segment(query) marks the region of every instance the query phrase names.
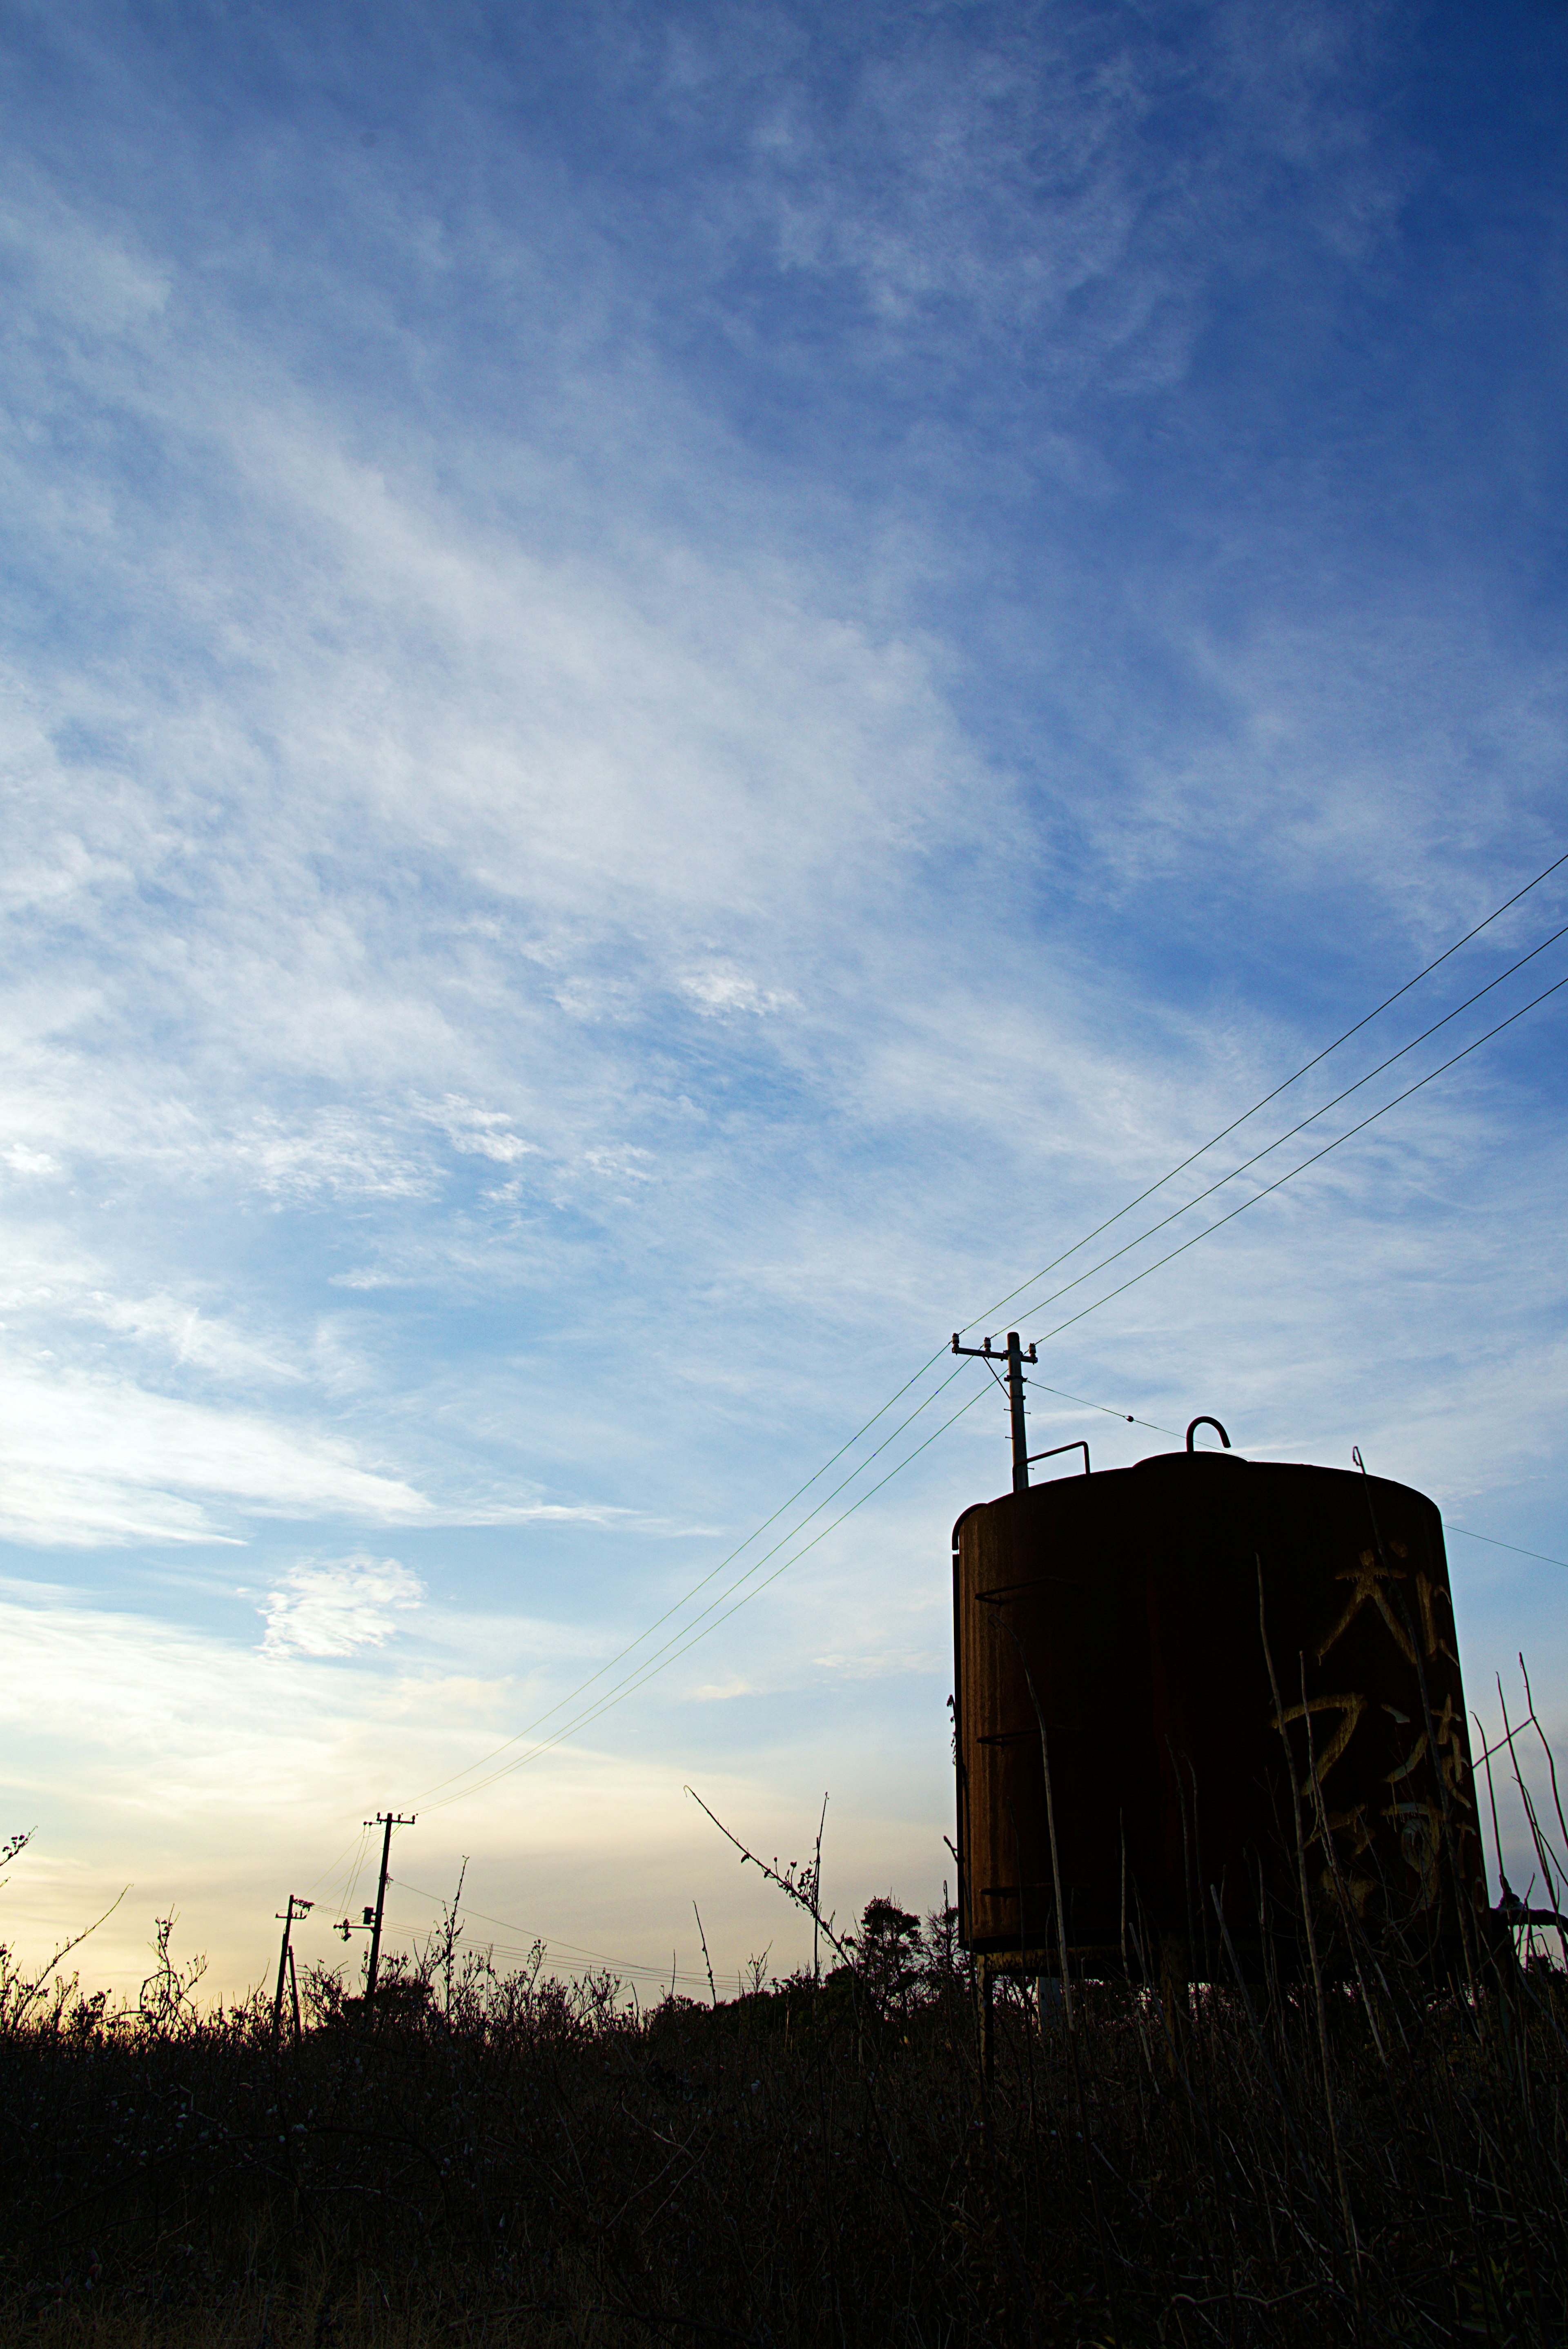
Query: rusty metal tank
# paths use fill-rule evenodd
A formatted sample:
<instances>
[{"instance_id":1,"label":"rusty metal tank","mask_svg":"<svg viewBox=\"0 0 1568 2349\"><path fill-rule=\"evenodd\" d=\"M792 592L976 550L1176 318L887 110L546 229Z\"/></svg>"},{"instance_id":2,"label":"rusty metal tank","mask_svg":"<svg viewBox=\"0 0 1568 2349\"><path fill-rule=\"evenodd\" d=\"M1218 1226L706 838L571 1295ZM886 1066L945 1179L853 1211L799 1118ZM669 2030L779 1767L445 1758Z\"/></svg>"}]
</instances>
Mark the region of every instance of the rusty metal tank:
<instances>
[{"instance_id":1,"label":"rusty metal tank","mask_svg":"<svg viewBox=\"0 0 1568 2349\"><path fill-rule=\"evenodd\" d=\"M1460 1963L1470 1916L1484 1919L1486 1893L1449 1584L1439 1509L1418 1491L1377 1476L1191 1448L1116 1471L1064 1477L970 1508L954 1528L954 1572L960 1934L995 1965L1057 1972L1057 1878L1070 1963L1091 1972L1171 1964L1172 1951L1199 1977L1299 1956L1302 1865L1325 1950L1345 1959L1349 1918L1430 1960Z\"/></svg>"}]
</instances>

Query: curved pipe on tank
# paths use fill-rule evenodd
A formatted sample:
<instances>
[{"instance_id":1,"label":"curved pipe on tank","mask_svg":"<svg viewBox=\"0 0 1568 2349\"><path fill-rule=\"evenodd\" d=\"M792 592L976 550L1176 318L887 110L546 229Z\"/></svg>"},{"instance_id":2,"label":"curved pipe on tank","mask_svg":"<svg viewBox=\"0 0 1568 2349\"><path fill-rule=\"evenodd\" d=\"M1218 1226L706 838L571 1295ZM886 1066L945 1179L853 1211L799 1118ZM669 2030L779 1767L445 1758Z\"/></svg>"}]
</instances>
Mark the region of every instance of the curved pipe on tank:
<instances>
[{"instance_id":1,"label":"curved pipe on tank","mask_svg":"<svg viewBox=\"0 0 1568 2349\"><path fill-rule=\"evenodd\" d=\"M1202 1425L1208 1425L1218 1433L1222 1446L1226 1450L1232 1449L1231 1440L1225 1429L1218 1420L1211 1415L1203 1414L1193 1419L1189 1424L1186 1431L1186 1450L1190 1454L1196 1450L1194 1440L1195 1433Z\"/></svg>"},{"instance_id":2,"label":"curved pipe on tank","mask_svg":"<svg viewBox=\"0 0 1568 2349\"><path fill-rule=\"evenodd\" d=\"M1027 1456L1027 1464L1072 1452L1081 1450L1084 1457L1084 1475L1090 1474L1089 1448L1086 1440L1078 1439L1048 1449L1040 1453Z\"/></svg>"}]
</instances>

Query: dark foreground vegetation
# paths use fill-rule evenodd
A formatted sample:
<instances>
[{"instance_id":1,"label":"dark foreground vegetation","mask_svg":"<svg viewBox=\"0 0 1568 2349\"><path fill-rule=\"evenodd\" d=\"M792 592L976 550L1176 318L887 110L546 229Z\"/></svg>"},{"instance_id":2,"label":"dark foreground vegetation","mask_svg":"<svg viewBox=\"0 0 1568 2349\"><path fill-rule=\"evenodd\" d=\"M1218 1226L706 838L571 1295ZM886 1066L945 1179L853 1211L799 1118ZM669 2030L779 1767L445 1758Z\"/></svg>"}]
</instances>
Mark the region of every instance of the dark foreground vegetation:
<instances>
[{"instance_id":1,"label":"dark foreground vegetation","mask_svg":"<svg viewBox=\"0 0 1568 2349\"><path fill-rule=\"evenodd\" d=\"M307 1980L303 2036L273 2044L270 2001L201 2015L166 1950L137 2010L119 2017L62 1988L46 1999L8 1972L0 2035L1 2330L6 2342L353 2349L358 2344L1097 2344L1561 2343L1568 2304L1568 2005L1562 1971L1496 1966L1481 1986L1439 1995L1397 1976L1346 1989L1139 1991L1128 1983L1076 1984L1074 2021L1040 2020L1016 1987L998 1993L993 2081L979 2064L975 2001L949 1928L874 1902L844 1965L711 2007L680 1999L629 2009L607 1979L566 1987L532 1966L505 1977L447 1940L394 1976L369 2024L329 1973Z\"/></svg>"}]
</instances>

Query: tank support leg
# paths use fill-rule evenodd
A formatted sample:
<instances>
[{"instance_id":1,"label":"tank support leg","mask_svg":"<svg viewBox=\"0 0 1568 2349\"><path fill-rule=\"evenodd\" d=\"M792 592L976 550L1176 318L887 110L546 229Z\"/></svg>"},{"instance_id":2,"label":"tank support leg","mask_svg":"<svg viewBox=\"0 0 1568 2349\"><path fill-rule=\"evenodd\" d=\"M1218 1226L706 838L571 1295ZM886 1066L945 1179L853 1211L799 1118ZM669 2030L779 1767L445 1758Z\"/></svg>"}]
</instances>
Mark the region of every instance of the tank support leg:
<instances>
[{"instance_id":1,"label":"tank support leg","mask_svg":"<svg viewBox=\"0 0 1568 2349\"><path fill-rule=\"evenodd\" d=\"M976 1988L980 2063L984 2083L988 2089L993 2083L995 2056L994 2033L993 1977L986 1957L983 1954L977 1958Z\"/></svg>"}]
</instances>

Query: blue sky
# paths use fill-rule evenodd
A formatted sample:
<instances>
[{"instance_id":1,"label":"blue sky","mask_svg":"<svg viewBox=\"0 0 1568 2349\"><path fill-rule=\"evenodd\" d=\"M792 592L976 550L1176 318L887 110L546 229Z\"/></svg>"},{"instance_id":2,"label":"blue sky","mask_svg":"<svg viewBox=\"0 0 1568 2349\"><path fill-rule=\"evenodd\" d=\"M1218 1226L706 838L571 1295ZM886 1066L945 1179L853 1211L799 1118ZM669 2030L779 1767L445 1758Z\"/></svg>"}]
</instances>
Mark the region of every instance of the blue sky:
<instances>
[{"instance_id":1,"label":"blue sky","mask_svg":"<svg viewBox=\"0 0 1568 2349\"><path fill-rule=\"evenodd\" d=\"M681 1795L687 1781L769 1852L803 1849L827 1787L830 1897L935 1899L946 1862L947 1527L1006 1480L1004 1418L990 1394L712 1636L541 1759L481 1788L471 1766L594 1672L737 1547L945 1340L1216 1132L1568 848L1563 794L1568 19L1559 8L314 6L11 9L0 182L5 305L0 708L6 801L0 1604L6 1618L6 1820L39 1832L7 1890L7 1931L30 1948L132 1883L90 1964L122 1983L169 1904L226 1988L259 1975L287 1889L343 1903L363 1816L420 1808L399 1849L398 1930L419 1927L469 1852L473 1901L521 1935L695 1971L694 1897L724 1968L792 1933ZM1036 1440L1091 1439L1098 1466L1135 1459L1206 1409L1260 1456L1367 1460L1497 1539L1563 1557L1563 1002L1556 997L1245 1216L1051 1340L1041 1380L1149 1424L1037 1393ZM1455 1536L1451 1548L1471 1700L1524 1647L1545 1718L1568 1729L1564 1570ZM1240 1158L1373 1066L1568 919L1557 874L1235 1140ZM1044 1332L1568 972L1557 945L1253 1176L1023 1329ZM795 1547L979 1389L969 1371ZM1219 1152L1160 1195L1168 1213L1234 1162Z\"/></svg>"}]
</instances>

